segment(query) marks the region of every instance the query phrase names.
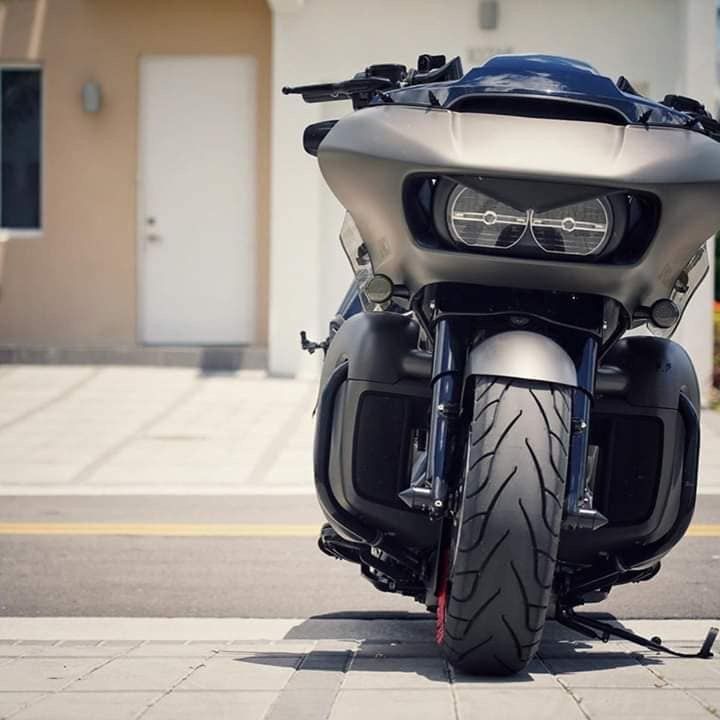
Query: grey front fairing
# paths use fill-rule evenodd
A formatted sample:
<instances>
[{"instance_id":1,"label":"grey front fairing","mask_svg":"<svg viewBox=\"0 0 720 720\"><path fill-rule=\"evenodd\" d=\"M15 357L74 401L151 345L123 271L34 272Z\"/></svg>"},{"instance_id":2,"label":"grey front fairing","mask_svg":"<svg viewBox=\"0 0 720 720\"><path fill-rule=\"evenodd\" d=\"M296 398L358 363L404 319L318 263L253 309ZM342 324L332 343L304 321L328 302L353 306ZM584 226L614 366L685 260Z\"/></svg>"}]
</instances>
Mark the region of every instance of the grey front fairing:
<instances>
[{"instance_id":1,"label":"grey front fairing","mask_svg":"<svg viewBox=\"0 0 720 720\"><path fill-rule=\"evenodd\" d=\"M590 293L614 298L630 312L668 296L688 260L720 226L720 144L694 131L668 127L622 126L591 122L505 116L387 105L364 108L340 120L320 146L318 156L323 176L341 203L350 212L369 251L375 273L383 273L412 292L432 283L447 282ZM588 262L519 258L423 247L414 240L404 214L403 189L406 178L419 173L442 174L476 174L480 176L582 184L613 189L651 193L658 198L662 209L656 235L644 255L635 264L617 265Z\"/></svg>"}]
</instances>

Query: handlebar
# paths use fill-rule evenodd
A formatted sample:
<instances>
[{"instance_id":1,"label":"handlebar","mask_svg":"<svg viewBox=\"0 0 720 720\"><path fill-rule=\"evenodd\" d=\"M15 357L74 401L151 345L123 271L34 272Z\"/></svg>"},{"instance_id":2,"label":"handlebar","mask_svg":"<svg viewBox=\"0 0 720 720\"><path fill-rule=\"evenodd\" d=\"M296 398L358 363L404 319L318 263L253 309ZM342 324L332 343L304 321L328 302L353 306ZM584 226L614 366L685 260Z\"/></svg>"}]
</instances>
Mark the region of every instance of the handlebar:
<instances>
[{"instance_id":1,"label":"handlebar","mask_svg":"<svg viewBox=\"0 0 720 720\"><path fill-rule=\"evenodd\" d=\"M365 95L370 96L375 93L397 87L397 83L390 79L382 77L368 76L335 83L316 84L292 87L282 87L282 93L286 95L295 94L300 94L305 102L312 103L350 99Z\"/></svg>"},{"instance_id":2,"label":"handlebar","mask_svg":"<svg viewBox=\"0 0 720 720\"><path fill-rule=\"evenodd\" d=\"M405 65L393 64L378 64L370 66L350 80L334 83L327 83L281 88L284 95L299 94L306 103L314 103L350 99L355 109L368 105L376 95L383 96L384 92L406 86L459 79L463 73L461 61L457 56L447 63L444 55L422 55L418 58L417 69L408 70Z\"/></svg>"}]
</instances>

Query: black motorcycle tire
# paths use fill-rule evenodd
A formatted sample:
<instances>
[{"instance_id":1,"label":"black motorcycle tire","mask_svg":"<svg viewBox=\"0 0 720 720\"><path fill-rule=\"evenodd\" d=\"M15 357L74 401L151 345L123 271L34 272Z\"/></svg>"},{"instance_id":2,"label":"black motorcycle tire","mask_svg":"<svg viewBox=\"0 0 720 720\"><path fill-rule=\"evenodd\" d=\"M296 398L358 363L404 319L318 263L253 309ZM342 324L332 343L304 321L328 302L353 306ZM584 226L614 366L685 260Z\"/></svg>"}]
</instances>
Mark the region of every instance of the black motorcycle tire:
<instances>
[{"instance_id":1,"label":"black motorcycle tire","mask_svg":"<svg viewBox=\"0 0 720 720\"><path fill-rule=\"evenodd\" d=\"M525 669L539 646L551 597L562 516L571 426L571 394L568 388L540 382L477 376L475 381L473 418L468 433L467 462L448 555L446 592L439 605L438 639L446 657L456 669L473 674L510 675Z\"/></svg>"}]
</instances>

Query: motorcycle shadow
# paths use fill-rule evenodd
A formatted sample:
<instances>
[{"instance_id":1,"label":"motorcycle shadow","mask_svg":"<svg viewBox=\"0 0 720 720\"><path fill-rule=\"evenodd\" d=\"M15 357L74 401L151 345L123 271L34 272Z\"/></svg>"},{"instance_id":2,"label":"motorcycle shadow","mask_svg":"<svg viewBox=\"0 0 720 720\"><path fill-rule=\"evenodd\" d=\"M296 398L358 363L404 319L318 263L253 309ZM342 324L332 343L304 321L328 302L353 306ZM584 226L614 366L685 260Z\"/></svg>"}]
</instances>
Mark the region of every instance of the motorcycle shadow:
<instances>
[{"instance_id":1,"label":"motorcycle shadow","mask_svg":"<svg viewBox=\"0 0 720 720\"><path fill-rule=\"evenodd\" d=\"M356 674L355 682L362 685L402 686L407 682L400 674L421 677L432 683L481 684L491 682L518 684L552 682L552 676L662 664L661 659L645 654L641 657L635 647L626 642L612 640L606 644L588 639L553 622L548 623L543 641L536 657L525 672L509 677L498 678L478 677L461 674L448 666L434 640L435 617L427 613L384 613L346 612L313 616L291 628L284 637L285 641L316 641L311 652L300 654L281 650L282 640L277 651L263 651L236 658L240 662L260 665L288 667L292 663L300 671L318 671L346 673L351 670ZM374 681L371 676L375 673L387 673L383 681Z\"/></svg>"}]
</instances>

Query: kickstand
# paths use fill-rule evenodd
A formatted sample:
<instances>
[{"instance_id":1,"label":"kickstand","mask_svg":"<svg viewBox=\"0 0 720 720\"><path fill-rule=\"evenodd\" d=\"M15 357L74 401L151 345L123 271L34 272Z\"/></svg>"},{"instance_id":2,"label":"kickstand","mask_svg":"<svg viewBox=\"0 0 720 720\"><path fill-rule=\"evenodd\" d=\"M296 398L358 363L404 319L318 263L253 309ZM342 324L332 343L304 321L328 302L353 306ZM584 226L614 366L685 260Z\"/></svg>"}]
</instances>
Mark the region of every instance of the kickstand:
<instances>
[{"instance_id":1,"label":"kickstand","mask_svg":"<svg viewBox=\"0 0 720 720\"><path fill-rule=\"evenodd\" d=\"M717 627L710 627L702 646L697 653L684 653L672 650L662 644L662 639L656 636L648 639L626 630L592 618L575 613L573 609L565 607L560 609L556 618L557 622L587 637L600 640L606 643L612 635L649 649L659 652L663 652L677 657L706 659L714 657L711 650L719 631Z\"/></svg>"}]
</instances>

